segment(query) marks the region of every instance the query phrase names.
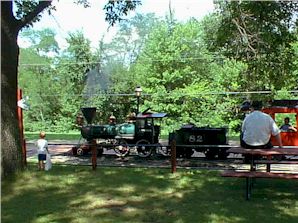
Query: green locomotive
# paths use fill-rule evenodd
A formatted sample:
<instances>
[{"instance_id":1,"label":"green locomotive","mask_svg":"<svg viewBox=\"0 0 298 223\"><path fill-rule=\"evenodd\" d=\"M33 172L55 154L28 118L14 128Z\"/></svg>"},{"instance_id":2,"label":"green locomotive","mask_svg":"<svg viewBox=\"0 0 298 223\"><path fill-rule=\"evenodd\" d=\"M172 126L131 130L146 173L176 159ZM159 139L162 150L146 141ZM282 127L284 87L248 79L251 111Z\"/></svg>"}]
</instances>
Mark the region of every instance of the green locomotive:
<instances>
[{"instance_id":1,"label":"green locomotive","mask_svg":"<svg viewBox=\"0 0 298 223\"><path fill-rule=\"evenodd\" d=\"M81 136L88 141L87 143L73 147L73 154L84 154L91 151L90 146L92 140L97 140L97 154L100 155L103 153L104 148L109 149L114 149L117 155L122 156L128 155L131 149L135 149L140 157L146 157L150 156L152 152L156 147L158 143L160 134L160 126L155 124L154 120L163 118L168 114L164 113L141 113L130 119L128 123L117 124L95 125L91 124L96 114L96 108L90 107L92 108L83 108L81 109L85 118L86 118L88 124L81 127Z\"/></svg>"}]
</instances>

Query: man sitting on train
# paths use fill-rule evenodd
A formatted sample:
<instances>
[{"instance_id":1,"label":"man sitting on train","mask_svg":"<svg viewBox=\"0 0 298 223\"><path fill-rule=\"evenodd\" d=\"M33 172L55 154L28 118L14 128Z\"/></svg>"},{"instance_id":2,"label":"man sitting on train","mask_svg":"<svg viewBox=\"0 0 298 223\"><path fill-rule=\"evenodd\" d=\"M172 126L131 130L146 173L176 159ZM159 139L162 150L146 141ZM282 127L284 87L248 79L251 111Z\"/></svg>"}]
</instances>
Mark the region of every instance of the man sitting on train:
<instances>
[{"instance_id":1,"label":"man sitting on train","mask_svg":"<svg viewBox=\"0 0 298 223\"><path fill-rule=\"evenodd\" d=\"M253 101L251 105L251 113L247 116L245 118L242 125L242 133L241 146L245 148L252 149L269 149L273 147L270 141L271 135L275 136L280 148L282 148L282 143L280 135L280 130L271 116L265 113L261 112L262 106L262 102L258 101ZM244 156L244 163L250 163L251 156ZM254 156L254 160L260 158L259 156Z\"/></svg>"},{"instance_id":2,"label":"man sitting on train","mask_svg":"<svg viewBox=\"0 0 298 223\"><path fill-rule=\"evenodd\" d=\"M272 134L278 140L279 147L282 147L282 143L280 135L280 130L270 115L261 112L262 106L262 102L258 101L253 101L251 107L251 113L247 116L245 118L242 125L242 129L243 137L241 146L247 148L253 149L268 148L272 148L272 143L271 145L270 138Z\"/></svg>"},{"instance_id":3,"label":"man sitting on train","mask_svg":"<svg viewBox=\"0 0 298 223\"><path fill-rule=\"evenodd\" d=\"M283 132L297 132L297 129L290 124L290 120L289 117L287 117L284 119L284 123L280 128L280 130Z\"/></svg>"}]
</instances>

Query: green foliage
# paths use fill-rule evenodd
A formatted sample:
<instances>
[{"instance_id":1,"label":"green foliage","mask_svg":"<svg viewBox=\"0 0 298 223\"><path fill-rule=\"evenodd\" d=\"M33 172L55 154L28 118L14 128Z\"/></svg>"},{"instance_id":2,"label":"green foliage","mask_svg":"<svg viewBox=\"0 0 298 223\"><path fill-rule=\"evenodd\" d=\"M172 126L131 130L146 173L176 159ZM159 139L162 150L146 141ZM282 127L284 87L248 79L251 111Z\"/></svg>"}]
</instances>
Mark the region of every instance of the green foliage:
<instances>
[{"instance_id":1,"label":"green foliage","mask_svg":"<svg viewBox=\"0 0 298 223\"><path fill-rule=\"evenodd\" d=\"M277 91L276 91L275 95L275 99L279 100L288 99L297 99L297 96L294 95L289 92L287 88L282 88L281 90Z\"/></svg>"},{"instance_id":2,"label":"green foliage","mask_svg":"<svg viewBox=\"0 0 298 223\"><path fill-rule=\"evenodd\" d=\"M106 10L106 16L105 20L109 22L112 26L116 24L116 22L120 21L124 18L122 17L127 15L129 11L134 10L137 6L141 4L141 1L139 0L132 0L128 1L124 0L109 0L107 4L104 7L105 12Z\"/></svg>"},{"instance_id":3,"label":"green foliage","mask_svg":"<svg viewBox=\"0 0 298 223\"><path fill-rule=\"evenodd\" d=\"M151 31L155 24L158 20L153 13L149 13L144 15L138 14L129 20L120 22L118 26L119 30L115 36L110 43L106 43L102 45L103 51L103 57L109 62L116 61L123 64L123 66L128 66L134 62L138 56L146 41Z\"/></svg>"},{"instance_id":4,"label":"green foliage","mask_svg":"<svg viewBox=\"0 0 298 223\"><path fill-rule=\"evenodd\" d=\"M69 46L64 52L60 61L58 68L66 71L68 74L64 73L61 75L64 80L68 80L74 85L75 89L72 89L77 93L81 93L84 87L85 75L88 69L94 67L94 62L96 62L96 58L92 53L90 44L91 44L90 40L86 39L81 31L76 31L75 33L70 33L68 38L66 40Z\"/></svg>"},{"instance_id":5,"label":"green foliage","mask_svg":"<svg viewBox=\"0 0 298 223\"><path fill-rule=\"evenodd\" d=\"M256 98L266 100L296 98L289 90L297 89L298 61L297 32L282 28L286 24L294 25L285 18L290 18L294 4L286 4L270 5L286 14L278 15L270 13L262 17L267 21L258 26L249 19L263 15L261 11L253 12L241 22L246 25L250 35L263 41L254 46L258 50L255 58L251 50L247 49L250 39L245 42L241 33L237 33L237 26L235 21L259 5L259 3L247 2L222 3L218 14L212 14L199 21L192 19L184 23L176 21L172 14L164 20L157 19L154 14L137 15L128 21L122 21L119 25L119 31L109 43L101 42L96 52L91 51L90 43L79 30L71 33L67 39L69 46L61 55L55 54L57 46L54 40L54 32L50 30L43 30L36 32L25 31L22 35L29 39L32 47L21 50L21 63L41 63L53 66L39 66L21 67L20 85L32 100L32 108L25 116L26 130L35 131L46 129L58 131L69 131L75 128L75 117L80 111L80 107L87 106L96 107L98 112L95 123L105 124L111 114L116 115L118 123L124 122L128 113L136 111L137 102L134 92L135 86L142 86L143 92L140 101L140 111L150 108L152 111L168 113L169 117L162 123L164 135L178 128L184 123L193 123L199 126L228 127L233 135L238 133L244 115L239 112L239 106L244 100ZM271 89L273 94L264 95L238 94L238 92ZM282 44L279 38L270 25L278 27L286 36ZM279 25L277 17L284 21ZM268 4L264 2L261 6Z\"/></svg>"},{"instance_id":6,"label":"green foliage","mask_svg":"<svg viewBox=\"0 0 298 223\"><path fill-rule=\"evenodd\" d=\"M55 37L56 33L52 30L48 28L45 28L47 29L32 31L34 30L28 29L23 30L20 34L23 40L27 40L30 44L30 48L37 52L40 55L45 55L48 53L53 54L57 54L59 50L59 48L58 44L55 39Z\"/></svg>"},{"instance_id":7,"label":"green foliage","mask_svg":"<svg viewBox=\"0 0 298 223\"><path fill-rule=\"evenodd\" d=\"M123 21L119 23L119 30L110 43L104 43L100 45L100 53L102 61L101 68L102 73L107 76L109 85L107 91L100 93L107 93L112 95L110 96L99 95L98 99L93 99L93 105L96 105L99 109L100 113L97 119L100 122L106 122L109 115L114 114L117 118L117 122L124 122L128 113L136 111L136 99L134 95L134 89L139 84L134 71L134 63L146 43L148 37L157 20L154 14L147 14L143 15L137 14L136 16L127 21Z\"/></svg>"},{"instance_id":8,"label":"green foliage","mask_svg":"<svg viewBox=\"0 0 298 223\"><path fill-rule=\"evenodd\" d=\"M78 32L70 33L67 39L69 46L63 53L56 66L56 72L57 86L60 88L59 93L60 97L57 106L59 110L59 116L55 123L58 129L56 130L70 130L74 128L75 117L80 112L80 108L83 104L83 99L82 95L86 86L86 72L93 67L96 60L96 56L92 53L90 45L90 41L85 38L82 32L76 31Z\"/></svg>"},{"instance_id":9,"label":"green foliage","mask_svg":"<svg viewBox=\"0 0 298 223\"><path fill-rule=\"evenodd\" d=\"M175 23L161 22L151 34L134 68L135 75L141 84L144 91L152 95L144 103L144 108L149 107L154 111L162 111L169 114L169 118L166 120L167 132L169 132L180 127L182 123L193 123L199 126L211 126L215 127L224 126L228 126L235 130L240 124L239 119L234 119L236 109L242 99L239 99L216 94L218 92L224 92L237 91L241 90L242 80L242 76L246 69L245 65L232 60L230 61L221 56L215 56L210 54L207 49L207 44L202 35L203 30L201 23L195 20L191 20L186 23Z\"/></svg>"},{"instance_id":10,"label":"green foliage","mask_svg":"<svg viewBox=\"0 0 298 223\"><path fill-rule=\"evenodd\" d=\"M294 52L293 63L294 67L293 68L293 80L291 77L288 82L289 88L287 89L292 89L290 88L292 85L294 89L297 89L298 72L298 27L296 31L296 35L297 41L293 43L292 44L292 48Z\"/></svg>"},{"instance_id":11,"label":"green foliage","mask_svg":"<svg viewBox=\"0 0 298 223\"><path fill-rule=\"evenodd\" d=\"M294 68L293 66L294 54L290 44L297 40L297 36L293 34L297 24L297 16L298 6L297 2L289 1L236 1L226 2L218 1L218 22L211 21L216 25L215 33L210 29L211 33L207 36L212 37L213 42L210 49L216 51L221 50L227 56L241 61L247 63L248 67L246 75L242 77L246 79L246 84L242 87L252 90L268 90L281 89L297 79L292 75Z\"/></svg>"},{"instance_id":12,"label":"green foliage","mask_svg":"<svg viewBox=\"0 0 298 223\"><path fill-rule=\"evenodd\" d=\"M22 34L32 41L29 48L21 49L20 54L20 64L26 64L30 66L20 66L19 79L19 86L23 89L24 95L30 96L30 110L25 112L25 129L28 131L38 131L42 130L51 131L67 131L73 129L76 116L82 104L82 95L85 85L85 73L88 67L90 67L95 60L95 55L91 52L90 43L80 32L70 33L69 38L67 39L69 46L60 57L53 57L53 53L57 52L57 44L53 37L53 31L47 29L39 31L27 31Z\"/></svg>"},{"instance_id":13,"label":"green foliage","mask_svg":"<svg viewBox=\"0 0 298 223\"><path fill-rule=\"evenodd\" d=\"M33 131L46 130L50 129L57 113L56 106L57 101L55 97L50 97L51 94L55 95L59 93L57 89L53 88L53 74L54 70L50 67L53 62L53 57L49 55L54 55L58 50L58 45L54 38L54 31L47 29L34 32L30 30L26 30L21 34L29 40L31 44L29 48L20 49L20 55L19 62L20 60L19 75L19 86L23 91L23 95L29 97L30 110L24 112L24 117L25 129L29 131Z\"/></svg>"}]
</instances>

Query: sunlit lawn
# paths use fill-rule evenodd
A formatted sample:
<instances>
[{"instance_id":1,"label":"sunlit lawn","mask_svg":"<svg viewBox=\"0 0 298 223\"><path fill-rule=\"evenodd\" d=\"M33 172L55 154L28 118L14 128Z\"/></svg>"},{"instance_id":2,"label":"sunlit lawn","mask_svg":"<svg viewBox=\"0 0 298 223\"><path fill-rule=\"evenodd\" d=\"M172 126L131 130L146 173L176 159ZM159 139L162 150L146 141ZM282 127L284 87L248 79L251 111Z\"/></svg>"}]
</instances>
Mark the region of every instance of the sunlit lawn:
<instances>
[{"instance_id":1,"label":"sunlit lawn","mask_svg":"<svg viewBox=\"0 0 298 223\"><path fill-rule=\"evenodd\" d=\"M47 140L79 140L80 136L80 132L78 131L74 131L70 133L56 133L46 132L46 136ZM37 140L39 137L39 132L25 132L25 136L26 140Z\"/></svg>"},{"instance_id":2,"label":"sunlit lawn","mask_svg":"<svg viewBox=\"0 0 298 223\"><path fill-rule=\"evenodd\" d=\"M269 179L258 179L255 186L251 201L245 201L245 180L221 178L218 171L196 170L178 170L176 174L171 174L169 169L121 168L106 168L98 167L96 171L92 171L90 166L54 166L50 172L41 172L37 171L36 165L30 164L27 171L10 180L2 181L1 216L1 222L21 223L26 222L34 223L63 222L83 222L87 223L100 222L111 222L116 223L129 222L174 223L213 222L268 222L272 223L276 222L291 223L298 222L298 181Z\"/></svg>"}]
</instances>

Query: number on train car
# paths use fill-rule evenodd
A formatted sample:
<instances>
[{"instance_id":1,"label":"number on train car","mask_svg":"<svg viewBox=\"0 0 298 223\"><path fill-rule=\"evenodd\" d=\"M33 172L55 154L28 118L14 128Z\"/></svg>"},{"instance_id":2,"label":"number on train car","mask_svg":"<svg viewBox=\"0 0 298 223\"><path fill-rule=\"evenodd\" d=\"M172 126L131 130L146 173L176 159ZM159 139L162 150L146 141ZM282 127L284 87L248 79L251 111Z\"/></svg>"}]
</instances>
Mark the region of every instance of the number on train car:
<instances>
[{"instance_id":1,"label":"number on train car","mask_svg":"<svg viewBox=\"0 0 298 223\"><path fill-rule=\"evenodd\" d=\"M203 142L203 139L202 135L196 135L198 136L194 135L190 135L189 138L189 142L193 143L196 142L201 142L199 143Z\"/></svg>"}]
</instances>

